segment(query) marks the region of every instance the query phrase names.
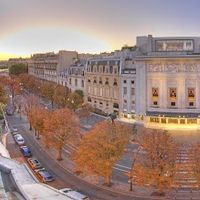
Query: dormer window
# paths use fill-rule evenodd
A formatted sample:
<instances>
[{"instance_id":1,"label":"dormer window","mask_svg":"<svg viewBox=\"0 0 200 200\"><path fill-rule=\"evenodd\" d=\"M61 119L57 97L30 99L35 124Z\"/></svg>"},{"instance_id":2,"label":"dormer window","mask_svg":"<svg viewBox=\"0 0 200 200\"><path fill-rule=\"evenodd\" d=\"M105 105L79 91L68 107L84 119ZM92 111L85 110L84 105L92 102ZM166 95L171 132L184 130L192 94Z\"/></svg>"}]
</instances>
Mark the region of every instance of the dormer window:
<instances>
[{"instance_id":1,"label":"dormer window","mask_svg":"<svg viewBox=\"0 0 200 200\"><path fill-rule=\"evenodd\" d=\"M94 79L93 83L97 83L96 78L95 76Z\"/></svg>"},{"instance_id":2,"label":"dormer window","mask_svg":"<svg viewBox=\"0 0 200 200\"><path fill-rule=\"evenodd\" d=\"M115 78L114 81L113 86L117 86L118 84L117 85L117 80Z\"/></svg>"},{"instance_id":3,"label":"dormer window","mask_svg":"<svg viewBox=\"0 0 200 200\"><path fill-rule=\"evenodd\" d=\"M99 78L99 84L102 84L102 78Z\"/></svg>"}]
</instances>

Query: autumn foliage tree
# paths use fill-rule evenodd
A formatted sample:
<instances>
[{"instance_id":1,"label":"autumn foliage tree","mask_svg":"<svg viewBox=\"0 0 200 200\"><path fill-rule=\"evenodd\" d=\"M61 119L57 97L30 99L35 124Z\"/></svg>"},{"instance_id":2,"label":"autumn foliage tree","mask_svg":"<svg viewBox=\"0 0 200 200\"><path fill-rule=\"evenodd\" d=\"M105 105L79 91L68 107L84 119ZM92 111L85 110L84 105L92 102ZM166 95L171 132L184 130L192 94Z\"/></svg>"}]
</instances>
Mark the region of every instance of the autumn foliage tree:
<instances>
[{"instance_id":1,"label":"autumn foliage tree","mask_svg":"<svg viewBox=\"0 0 200 200\"><path fill-rule=\"evenodd\" d=\"M52 82L44 82L41 86L41 92L44 97L51 101L52 107L53 109L54 101L54 92L56 88L56 84Z\"/></svg>"},{"instance_id":2,"label":"autumn foliage tree","mask_svg":"<svg viewBox=\"0 0 200 200\"><path fill-rule=\"evenodd\" d=\"M158 194L164 195L164 189L169 188L173 184L174 180L174 176L176 164L176 158L177 150L178 146L167 132L155 130L145 130L140 134L139 143L140 145L146 153L145 156L140 156L139 159L135 165L134 169L135 179L135 183L142 186L150 186L158 188Z\"/></svg>"},{"instance_id":3,"label":"autumn foliage tree","mask_svg":"<svg viewBox=\"0 0 200 200\"><path fill-rule=\"evenodd\" d=\"M73 92L69 94L67 101L67 107L70 109L74 110L74 111L82 106L83 102L83 97L82 99L81 95L76 92Z\"/></svg>"},{"instance_id":4,"label":"autumn foliage tree","mask_svg":"<svg viewBox=\"0 0 200 200\"><path fill-rule=\"evenodd\" d=\"M5 105L7 102L7 98L8 100L7 95L5 89L3 85L0 85L0 103Z\"/></svg>"},{"instance_id":5,"label":"autumn foliage tree","mask_svg":"<svg viewBox=\"0 0 200 200\"><path fill-rule=\"evenodd\" d=\"M58 107L63 108L67 105L68 95L69 97L70 92L69 88L66 87L61 85L58 85L55 89L53 95L53 101L56 102L54 103L58 105Z\"/></svg>"},{"instance_id":6,"label":"autumn foliage tree","mask_svg":"<svg viewBox=\"0 0 200 200\"><path fill-rule=\"evenodd\" d=\"M16 95L21 93L21 88L20 83L17 77L13 76L11 76L11 77L7 79L7 86L10 92L12 100L13 105L14 107L14 99Z\"/></svg>"},{"instance_id":7,"label":"autumn foliage tree","mask_svg":"<svg viewBox=\"0 0 200 200\"><path fill-rule=\"evenodd\" d=\"M52 146L58 150L58 155L57 160L62 160L62 153L64 145L70 142L76 142L80 139L79 120L75 113L71 110L67 108L61 108L63 109L58 109L54 111L49 115L51 117L47 118L46 118L44 126L45 128L44 132L45 132L43 136L48 137L45 142L49 142Z\"/></svg>"},{"instance_id":8,"label":"autumn foliage tree","mask_svg":"<svg viewBox=\"0 0 200 200\"><path fill-rule=\"evenodd\" d=\"M101 176L105 178L105 183L109 186L111 185L112 169L115 164L121 157L124 153L125 148L129 142L129 138L131 130L130 128L118 122L113 124L109 121L104 121L99 123L90 131L85 135L80 145L78 150L74 156L74 160L77 165L77 169L85 172L89 174Z\"/></svg>"},{"instance_id":9,"label":"autumn foliage tree","mask_svg":"<svg viewBox=\"0 0 200 200\"><path fill-rule=\"evenodd\" d=\"M27 117L30 124L30 130L32 130L32 126L31 124L33 120L32 119L34 116L32 107L33 108L39 106L40 102L39 104L39 100L37 96L33 95L29 95L25 97L24 100L23 104L22 105L22 111Z\"/></svg>"},{"instance_id":10,"label":"autumn foliage tree","mask_svg":"<svg viewBox=\"0 0 200 200\"><path fill-rule=\"evenodd\" d=\"M22 84L24 89L25 89L29 92L38 93L36 94L40 93L40 92L39 88L40 90L41 81L34 77L34 76L26 74L20 74L18 77L18 78Z\"/></svg>"},{"instance_id":11,"label":"autumn foliage tree","mask_svg":"<svg viewBox=\"0 0 200 200\"><path fill-rule=\"evenodd\" d=\"M33 128L34 128L37 138L38 140L40 135L44 135L45 127L44 129L45 125L45 120L49 117L50 111L46 109L43 107L36 105L37 106L32 106L30 112L30 120Z\"/></svg>"}]
</instances>

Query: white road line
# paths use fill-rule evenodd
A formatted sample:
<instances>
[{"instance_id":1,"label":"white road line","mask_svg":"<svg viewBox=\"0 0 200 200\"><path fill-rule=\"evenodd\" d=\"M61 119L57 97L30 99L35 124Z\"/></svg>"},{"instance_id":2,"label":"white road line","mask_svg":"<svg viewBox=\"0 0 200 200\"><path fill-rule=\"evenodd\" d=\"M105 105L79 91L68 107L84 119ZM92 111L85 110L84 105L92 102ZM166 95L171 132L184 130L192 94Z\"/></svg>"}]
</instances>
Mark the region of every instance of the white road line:
<instances>
[{"instance_id":1,"label":"white road line","mask_svg":"<svg viewBox=\"0 0 200 200\"><path fill-rule=\"evenodd\" d=\"M114 165L122 168L129 169L130 170L132 168L122 165L118 164Z\"/></svg>"},{"instance_id":2,"label":"white road line","mask_svg":"<svg viewBox=\"0 0 200 200\"><path fill-rule=\"evenodd\" d=\"M113 169L117 169L116 170L128 173L131 171L121 169L116 167L113 167Z\"/></svg>"},{"instance_id":3,"label":"white road line","mask_svg":"<svg viewBox=\"0 0 200 200\"><path fill-rule=\"evenodd\" d=\"M71 151L70 153L67 149L63 148L63 149L67 154L71 155Z\"/></svg>"}]
</instances>

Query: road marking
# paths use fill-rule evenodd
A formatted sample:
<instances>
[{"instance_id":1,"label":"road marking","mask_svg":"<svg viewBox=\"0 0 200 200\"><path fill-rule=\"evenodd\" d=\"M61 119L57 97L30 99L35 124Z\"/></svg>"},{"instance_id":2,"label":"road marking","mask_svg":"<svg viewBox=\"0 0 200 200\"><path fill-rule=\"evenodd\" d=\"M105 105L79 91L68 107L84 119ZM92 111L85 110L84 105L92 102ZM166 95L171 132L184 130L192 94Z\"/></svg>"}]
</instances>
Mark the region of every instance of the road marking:
<instances>
[{"instance_id":1,"label":"road marking","mask_svg":"<svg viewBox=\"0 0 200 200\"><path fill-rule=\"evenodd\" d=\"M132 168L122 165L118 164L114 165L120 167L127 169L131 170L130 169Z\"/></svg>"},{"instance_id":2,"label":"road marking","mask_svg":"<svg viewBox=\"0 0 200 200\"><path fill-rule=\"evenodd\" d=\"M73 154L69 151L68 151L64 146L63 150L70 155Z\"/></svg>"},{"instance_id":3,"label":"road marking","mask_svg":"<svg viewBox=\"0 0 200 200\"><path fill-rule=\"evenodd\" d=\"M128 173L131 171L121 169L116 167L113 167L113 169L117 169L116 170Z\"/></svg>"}]
</instances>

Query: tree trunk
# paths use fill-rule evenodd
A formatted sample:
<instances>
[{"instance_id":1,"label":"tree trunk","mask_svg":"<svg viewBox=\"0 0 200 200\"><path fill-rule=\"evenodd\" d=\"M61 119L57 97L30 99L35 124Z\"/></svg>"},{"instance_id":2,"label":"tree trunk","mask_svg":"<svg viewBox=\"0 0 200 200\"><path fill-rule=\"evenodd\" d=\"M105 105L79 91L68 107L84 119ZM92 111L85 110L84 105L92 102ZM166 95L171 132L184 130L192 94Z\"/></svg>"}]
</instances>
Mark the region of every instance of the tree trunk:
<instances>
[{"instance_id":1,"label":"tree trunk","mask_svg":"<svg viewBox=\"0 0 200 200\"><path fill-rule=\"evenodd\" d=\"M36 139L39 140L40 139L40 135L38 131L37 134L37 135Z\"/></svg>"},{"instance_id":2,"label":"tree trunk","mask_svg":"<svg viewBox=\"0 0 200 200\"><path fill-rule=\"evenodd\" d=\"M62 147L59 147L58 150L58 155L57 160L59 161L63 160L62 155Z\"/></svg>"},{"instance_id":3,"label":"tree trunk","mask_svg":"<svg viewBox=\"0 0 200 200\"><path fill-rule=\"evenodd\" d=\"M107 176L106 177L106 183L105 183L109 188L111 185L111 176L109 175Z\"/></svg>"},{"instance_id":4,"label":"tree trunk","mask_svg":"<svg viewBox=\"0 0 200 200\"><path fill-rule=\"evenodd\" d=\"M30 122L30 125L29 130L32 131L32 126Z\"/></svg>"},{"instance_id":5,"label":"tree trunk","mask_svg":"<svg viewBox=\"0 0 200 200\"><path fill-rule=\"evenodd\" d=\"M54 103L52 99L51 102L52 110L54 107Z\"/></svg>"},{"instance_id":6,"label":"tree trunk","mask_svg":"<svg viewBox=\"0 0 200 200\"><path fill-rule=\"evenodd\" d=\"M50 148L49 142L47 138L45 140L45 148L48 149Z\"/></svg>"},{"instance_id":7,"label":"tree trunk","mask_svg":"<svg viewBox=\"0 0 200 200\"><path fill-rule=\"evenodd\" d=\"M130 185L129 190L132 191L133 191L133 181L131 176L130 179Z\"/></svg>"}]
</instances>

